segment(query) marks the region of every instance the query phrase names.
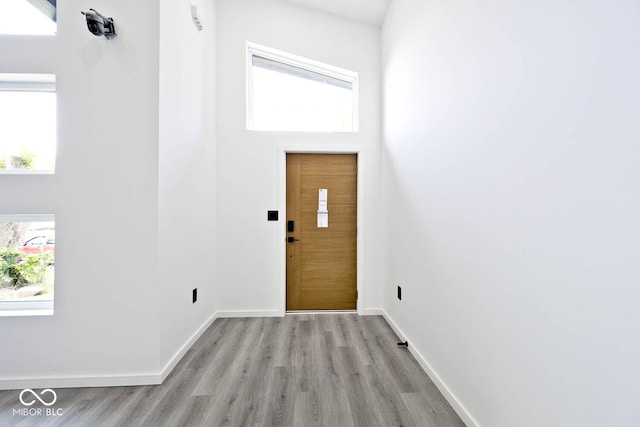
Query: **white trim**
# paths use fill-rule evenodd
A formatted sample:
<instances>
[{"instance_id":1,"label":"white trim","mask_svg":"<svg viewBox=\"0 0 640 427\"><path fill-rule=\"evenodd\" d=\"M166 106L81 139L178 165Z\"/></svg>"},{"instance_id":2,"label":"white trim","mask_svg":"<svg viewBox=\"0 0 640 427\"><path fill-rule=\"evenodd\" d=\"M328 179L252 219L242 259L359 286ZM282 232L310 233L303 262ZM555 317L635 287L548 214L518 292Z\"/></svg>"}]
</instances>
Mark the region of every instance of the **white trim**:
<instances>
[{"instance_id":1,"label":"white trim","mask_svg":"<svg viewBox=\"0 0 640 427\"><path fill-rule=\"evenodd\" d=\"M14 316L18 317L27 316L46 316L54 314L54 303L53 298L49 300L18 300L0 301L0 317L9 317Z\"/></svg>"},{"instance_id":2,"label":"white trim","mask_svg":"<svg viewBox=\"0 0 640 427\"><path fill-rule=\"evenodd\" d=\"M334 66L280 50L261 45L251 42L246 42L249 58L254 54L269 59L287 64L331 77L351 83L356 84L358 77L358 73L353 71Z\"/></svg>"},{"instance_id":3,"label":"white trim","mask_svg":"<svg viewBox=\"0 0 640 427\"><path fill-rule=\"evenodd\" d=\"M35 389L46 388L73 388L96 387L111 387L128 386L151 385L157 385L161 383L160 374L132 374L130 375L97 376L93 377L88 376L82 377L77 377L71 376L60 378L40 378L6 379L0 379L0 390L15 390L27 388Z\"/></svg>"},{"instance_id":4,"label":"white trim","mask_svg":"<svg viewBox=\"0 0 640 427\"><path fill-rule=\"evenodd\" d=\"M244 318L267 317L281 317L284 315L278 310L253 310L251 311L221 311L217 313L218 318Z\"/></svg>"},{"instance_id":5,"label":"white trim","mask_svg":"<svg viewBox=\"0 0 640 427\"><path fill-rule=\"evenodd\" d=\"M0 92L47 92L56 93L56 74L40 74L18 73L0 73Z\"/></svg>"},{"instance_id":6,"label":"white trim","mask_svg":"<svg viewBox=\"0 0 640 427\"><path fill-rule=\"evenodd\" d=\"M329 154L358 154L357 181L357 289L358 293L357 308L357 313L363 316L365 308L364 266L365 254L364 236L365 232L364 209L365 203L364 174L366 157L360 145L279 145L278 150L279 161L278 178L278 202L279 210L282 214L282 218L286 221L286 155L290 153ZM280 316L284 316L286 311L286 232L285 227L281 226L278 232L279 273L278 278L280 292L278 296Z\"/></svg>"},{"instance_id":7,"label":"white trim","mask_svg":"<svg viewBox=\"0 0 640 427\"><path fill-rule=\"evenodd\" d=\"M251 96L253 92L252 84L253 80L252 73L252 56L255 54L262 57L331 77L351 83L353 100L352 107L352 129L349 133L359 133L359 80L358 73L353 71L334 66L279 50L247 41L246 48L246 130L254 130L252 120L253 116Z\"/></svg>"},{"instance_id":8,"label":"white trim","mask_svg":"<svg viewBox=\"0 0 640 427\"><path fill-rule=\"evenodd\" d=\"M368 316L384 316L384 310L382 309L365 309L363 315Z\"/></svg>"},{"instance_id":9,"label":"white trim","mask_svg":"<svg viewBox=\"0 0 640 427\"><path fill-rule=\"evenodd\" d=\"M55 222L55 214L0 214L0 222Z\"/></svg>"},{"instance_id":10,"label":"white trim","mask_svg":"<svg viewBox=\"0 0 640 427\"><path fill-rule=\"evenodd\" d=\"M246 128L247 130L251 130L254 128L253 123L253 103L252 99L253 89L252 51L250 47L250 43L247 42L245 53L246 54L245 75L245 82L246 86L245 99Z\"/></svg>"},{"instance_id":11,"label":"white trim","mask_svg":"<svg viewBox=\"0 0 640 427\"><path fill-rule=\"evenodd\" d=\"M165 365L160 374L160 382L163 382L169 375L188 351L200 337L213 323L218 317L218 313L216 312L207 319L200 327L185 343Z\"/></svg>"},{"instance_id":12,"label":"white trim","mask_svg":"<svg viewBox=\"0 0 640 427\"><path fill-rule=\"evenodd\" d=\"M13 308L0 307L0 317L18 317L41 316L53 316L55 311L51 308Z\"/></svg>"},{"instance_id":13,"label":"white trim","mask_svg":"<svg viewBox=\"0 0 640 427\"><path fill-rule=\"evenodd\" d=\"M441 378L429 363L415 347L411 345L411 340L407 337L390 317L386 311L382 309L382 315L385 320L393 330L401 341L409 341L409 350L422 368L457 414L468 427L480 427L480 425L472 416L447 386Z\"/></svg>"},{"instance_id":14,"label":"white trim","mask_svg":"<svg viewBox=\"0 0 640 427\"><path fill-rule=\"evenodd\" d=\"M51 170L41 170L21 169L0 169L0 175L55 175L55 171Z\"/></svg>"},{"instance_id":15,"label":"white trim","mask_svg":"<svg viewBox=\"0 0 640 427\"><path fill-rule=\"evenodd\" d=\"M357 310L311 310L307 311L301 310L297 310L293 311L287 311L285 315L313 315L320 314L318 315L331 314L357 314Z\"/></svg>"}]
</instances>

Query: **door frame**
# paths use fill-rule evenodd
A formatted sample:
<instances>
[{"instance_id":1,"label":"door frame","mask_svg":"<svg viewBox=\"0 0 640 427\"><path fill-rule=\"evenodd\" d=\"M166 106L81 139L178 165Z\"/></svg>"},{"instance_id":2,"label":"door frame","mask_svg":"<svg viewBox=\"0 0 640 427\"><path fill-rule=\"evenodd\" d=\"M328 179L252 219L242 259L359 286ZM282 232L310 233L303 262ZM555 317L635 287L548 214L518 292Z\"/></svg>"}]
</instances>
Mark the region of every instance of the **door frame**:
<instances>
[{"instance_id":1,"label":"door frame","mask_svg":"<svg viewBox=\"0 0 640 427\"><path fill-rule=\"evenodd\" d=\"M286 206L286 154L357 154L357 160L357 271L357 311L358 315L364 315L365 290L364 285L364 181L364 169L365 156L360 145L303 145L288 144L278 146L279 165L278 170L278 203L279 211L283 213L282 220L279 224L277 236L278 236L279 269L278 276L279 283L278 310L280 316L284 316L286 312L286 230L282 224L286 224L287 217Z\"/></svg>"}]
</instances>

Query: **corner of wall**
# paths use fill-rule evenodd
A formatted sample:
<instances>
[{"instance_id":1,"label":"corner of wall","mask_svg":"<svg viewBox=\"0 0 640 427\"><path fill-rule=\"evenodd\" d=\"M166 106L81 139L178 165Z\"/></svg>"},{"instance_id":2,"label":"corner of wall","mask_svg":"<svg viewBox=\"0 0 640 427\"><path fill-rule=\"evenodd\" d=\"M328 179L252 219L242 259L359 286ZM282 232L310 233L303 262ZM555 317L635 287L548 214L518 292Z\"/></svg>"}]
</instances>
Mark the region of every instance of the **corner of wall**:
<instances>
[{"instance_id":1,"label":"corner of wall","mask_svg":"<svg viewBox=\"0 0 640 427\"><path fill-rule=\"evenodd\" d=\"M401 341L407 341L410 343L408 348L410 352L444 397L458 415L468 427L480 427L480 424L476 421L468 410L460 401L434 369L428 361L414 345L411 345L414 341L403 332L383 308L381 314L385 320L397 335Z\"/></svg>"}]
</instances>

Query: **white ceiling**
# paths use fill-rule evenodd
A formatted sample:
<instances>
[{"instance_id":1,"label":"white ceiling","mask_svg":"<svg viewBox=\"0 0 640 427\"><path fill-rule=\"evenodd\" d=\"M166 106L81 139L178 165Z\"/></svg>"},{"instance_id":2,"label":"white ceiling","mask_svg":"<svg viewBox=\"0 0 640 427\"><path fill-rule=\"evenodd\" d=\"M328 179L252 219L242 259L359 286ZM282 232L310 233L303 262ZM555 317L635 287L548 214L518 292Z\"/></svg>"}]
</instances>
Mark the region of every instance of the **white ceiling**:
<instances>
[{"instance_id":1,"label":"white ceiling","mask_svg":"<svg viewBox=\"0 0 640 427\"><path fill-rule=\"evenodd\" d=\"M301 5L311 8L353 19L375 24L380 25L383 21L387 8L391 0L282 0L284 1Z\"/></svg>"}]
</instances>

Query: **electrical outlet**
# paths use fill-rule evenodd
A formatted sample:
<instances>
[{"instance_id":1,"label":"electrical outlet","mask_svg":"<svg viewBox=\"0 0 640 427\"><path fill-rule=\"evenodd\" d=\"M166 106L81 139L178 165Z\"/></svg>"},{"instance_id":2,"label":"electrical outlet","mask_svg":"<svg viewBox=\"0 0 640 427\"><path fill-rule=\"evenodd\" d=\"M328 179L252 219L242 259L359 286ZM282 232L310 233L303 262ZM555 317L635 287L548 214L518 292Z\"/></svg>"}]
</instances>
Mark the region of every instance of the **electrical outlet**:
<instances>
[{"instance_id":1,"label":"electrical outlet","mask_svg":"<svg viewBox=\"0 0 640 427\"><path fill-rule=\"evenodd\" d=\"M397 296L398 300L402 300L402 288L399 286L397 286Z\"/></svg>"},{"instance_id":2,"label":"electrical outlet","mask_svg":"<svg viewBox=\"0 0 640 427\"><path fill-rule=\"evenodd\" d=\"M195 303L196 303L197 299L197 288L195 288L194 290L193 288L192 295L192 302Z\"/></svg>"}]
</instances>

